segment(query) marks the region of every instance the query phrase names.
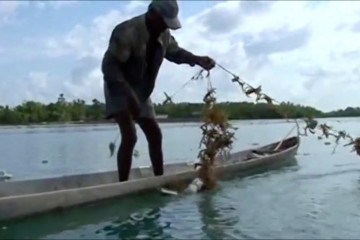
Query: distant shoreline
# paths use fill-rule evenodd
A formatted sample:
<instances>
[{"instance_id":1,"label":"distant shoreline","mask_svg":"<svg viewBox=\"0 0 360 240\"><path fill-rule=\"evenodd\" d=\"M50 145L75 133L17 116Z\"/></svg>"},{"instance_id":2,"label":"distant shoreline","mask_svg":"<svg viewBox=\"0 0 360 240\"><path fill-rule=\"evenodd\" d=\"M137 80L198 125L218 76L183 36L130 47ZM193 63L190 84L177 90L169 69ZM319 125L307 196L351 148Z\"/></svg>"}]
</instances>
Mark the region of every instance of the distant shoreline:
<instances>
[{"instance_id":1,"label":"distant shoreline","mask_svg":"<svg viewBox=\"0 0 360 240\"><path fill-rule=\"evenodd\" d=\"M106 125L117 124L113 121L109 120L101 120L99 121L80 121L58 122L49 122L30 124L8 124L0 125L0 129L15 128L29 128L52 127L72 127L90 125ZM158 123L198 123L202 122L202 118L157 118ZM256 121L263 120L263 121L270 120L268 121L275 120L282 120L285 122L286 120L282 118L274 118L268 119L266 118L252 119L232 119L228 121ZM354 117L343 116L339 117L320 117L314 119L328 119L355 118L359 118L358 116Z\"/></svg>"},{"instance_id":2,"label":"distant shoreline","mask_svg":"<svg viewBox=\"0 0 360 240\"><path fill-rule=\"evenodd\" d=\"M42 127L63 127L74 126L95 125L106 125L115 124L115 122L110 120L101 120L99 121L80 121L58 122L46 122L42 123L26 124L5 124L1 125L0 123L0 128L10 128L29 127L33 128ZM193 122L195 123L203 121L199 118L160 118L156 120L160 123L189 123Z\"/></svg>"}]
</instances>

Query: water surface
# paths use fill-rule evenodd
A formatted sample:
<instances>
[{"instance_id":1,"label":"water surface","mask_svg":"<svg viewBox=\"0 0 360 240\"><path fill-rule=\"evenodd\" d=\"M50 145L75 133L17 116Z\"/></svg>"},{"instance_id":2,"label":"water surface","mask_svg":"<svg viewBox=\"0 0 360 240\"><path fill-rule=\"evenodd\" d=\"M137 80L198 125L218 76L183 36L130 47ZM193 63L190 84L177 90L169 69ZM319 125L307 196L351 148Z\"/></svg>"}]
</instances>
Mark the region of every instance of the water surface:
<instances>
[{"instance_id":1,"label":"water surface","mask_svg":"<svg viewBox=\"0 0 360 240\"><path fill-rule=\"evenodd\" d=\"M333 145L327 146L315 136L301 138L301 145L295 159L290 159L283 164L260 170L242 178L234 176L219 183L219 187L209 192L193 195L185 195L180 197L162 196L155 192L106 201L60 212L46 214L15 221L0 223L0 238L85 239L145 239L187 239L334 239L359 239L360 233L360 157L350 152L350 148L338 147L336 153L332 155ZM111 170L116 170L115 157L109 158L107 146L108 142L116 137L116 127L111 125L57 128L36 128L0 129L0 135L2 156L0 160L0 168L5 169L19 179ZM198 124L186 124L162 124L164 135L164 153L168 162L196 160L201 133ZM292 125L278 120L268 121L235 121L237 141L234 145L234 150L238 150L279 140L291 129ZM355 136L360 136L359 118L347 119L327 119L326 122L338 128L343 129ZM147 146L144 135L138 130L139 140L137 147L141 156L134 160L134 165L149 165ZM43 164L41 160L48 160L48 164Z\"/></svg>"}]
</instances>

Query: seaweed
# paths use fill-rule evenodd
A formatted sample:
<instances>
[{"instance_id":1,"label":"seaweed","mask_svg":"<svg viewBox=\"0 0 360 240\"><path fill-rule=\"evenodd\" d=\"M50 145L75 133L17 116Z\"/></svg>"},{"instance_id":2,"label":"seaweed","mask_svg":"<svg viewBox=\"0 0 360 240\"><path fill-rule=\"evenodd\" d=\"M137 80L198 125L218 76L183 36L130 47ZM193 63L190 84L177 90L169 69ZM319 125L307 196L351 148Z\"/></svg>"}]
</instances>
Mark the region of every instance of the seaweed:
<instances>
[{"instance_id":1,"label":"seaweed","mask_svg":"<svg viewBox=\"0 0 360 240\"><path fill-rule=\"evenodd\" d=\"M336 148L339 143L340 139L344 139L348 138L352 141L344 146L353 145L353 149L360 157L360 138L356 138L355 140L348 134L344 131L338 131L332 128L325 124L319 124L317 120L316 120L311 116L307 116L302 119L306 125L303 127L304 131L303 135L300 131L300 126L296 119L292 119L297 126L298 135L307 136L307 130L312 134L316 134L316 130L321 130L319 131L323 134L316 139L321 140L324 134L327 140L332 135L335 139L335 146L333 152L334 153ZM285 119L289 122L288 114L285 112L280 110L279 105L274 105L274 102L280 103L273 98L268 95L261 92L262 90L261 86L256 88L242 80L240 80L240 77L233 73L229 70L217 63L216 65L232 76L232 82L237 82L241 88L244 94L248 97L253 94L257 95L256 96L256 102L261 100L265 100L269 104ZM327 145L329 142L326 142Z\"/></svg>"},{"instance_id":2,"label":"seaweed","mask_svg":"<svg viewBox=\"0 0 360 240\"><path fill-rule=\"evenodd\" d=\"M228 156L235 138L234 133L229 130L236 129L228 121L228 116L221 108L216 105L215 89L210 86L202 101L205 103L205 110L203 115L203 119L204 123L200 127L202 131L202 137L199 148L203 147L199 152L198 157L200 160L201 167L198 172L198 177L202 180L204 184L206 189L210 189L216 186L216 180L213 167L214 167L216 158L221 154Z\"/></svg>"}]
</instances>

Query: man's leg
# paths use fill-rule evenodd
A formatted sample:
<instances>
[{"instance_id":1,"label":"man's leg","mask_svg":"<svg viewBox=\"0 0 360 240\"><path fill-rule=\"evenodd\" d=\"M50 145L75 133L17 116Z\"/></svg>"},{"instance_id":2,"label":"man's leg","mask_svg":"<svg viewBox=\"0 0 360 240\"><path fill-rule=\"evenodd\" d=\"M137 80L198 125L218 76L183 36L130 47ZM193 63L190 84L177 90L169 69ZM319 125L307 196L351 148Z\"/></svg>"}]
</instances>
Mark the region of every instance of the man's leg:
<instances>
[{"instance_id":1,"label":"man's leg","mask_svg":"<svg viewBox=\"0 0 360 240\"><path fill-rule=\"evenodd\" d=\"M119 67L115 61L111 62L113 63L102 64L102 69L104 76L104 90L105 102L106 118L109 119L114 118L118 125L120 130L121 137L121 141L120 146L118 150L117 157L118 172L119 176L119 181L126 181L128 180L131 168L133 151L137 140L135 124L134 123L130 113L133 109L130 109L129 103L122 85L117 80L119 73Z\"/></svg>"},{"instance_id":2,"label":"man's leg","mask_svg":"<svg viewBox=\"0 0 360 240\"><path fill-rule=\"evenodd\" d=\"M145 135L148 143L149 153L154 173L155 176L159 176L163 175L164 172L163 167L163 162L162 141L162 133L160 128L155 118L139 118L138 123Z\"/></svg>"},{"instance_id":3,"label":"man's leg","mask_svg":"<svg viewBox=\"0 0 360 240\"><path fill-rule=\"evenodd\" d=\"M121 141L117 156L118 171L119 177L119 182L127 181L129 177L130 172L132 163L132 157L133 153L137 140L136 130L135 125L130 115L127 111L123 111L115 116L115 118L119 126L121 135Z\"/></svg>"}]
</instances>

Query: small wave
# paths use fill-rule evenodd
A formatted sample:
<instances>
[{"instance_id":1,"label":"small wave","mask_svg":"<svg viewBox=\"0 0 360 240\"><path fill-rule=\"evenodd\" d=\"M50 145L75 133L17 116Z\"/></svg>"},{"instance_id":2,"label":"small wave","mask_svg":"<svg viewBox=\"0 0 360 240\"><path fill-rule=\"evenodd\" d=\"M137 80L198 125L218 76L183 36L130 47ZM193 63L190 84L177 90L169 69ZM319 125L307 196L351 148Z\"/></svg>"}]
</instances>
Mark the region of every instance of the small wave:
<instances>
[{"instance_id":1,"label":"small wave","mask_svg":"<svg viewBox=\"0 0 360 240\"><path fill-rule=\"evenodd\" d=\"M355 173L360 172L360 169L347 169L349 170L336 171L327 173L319 174L314 174L302 175L298 177L295 178L295 180L301 180L316 179L325 177L329 176L333 176L345 174L350 173Z\"/></svg>"},{"instance_id":2,"label":"small wave","mask_svg":"<svg viewBox=\"0 0 360 240\"><path fill-rule=\"evenodd\" d=\"M347 163L345 164L339 164L333 165L336 167L350 166L359 165L358 163Z\"/></svg>"}]
</instances>

